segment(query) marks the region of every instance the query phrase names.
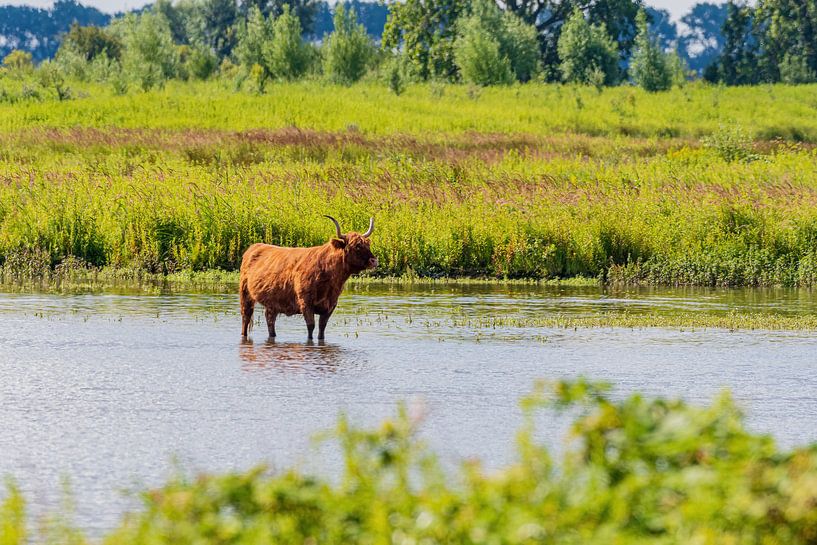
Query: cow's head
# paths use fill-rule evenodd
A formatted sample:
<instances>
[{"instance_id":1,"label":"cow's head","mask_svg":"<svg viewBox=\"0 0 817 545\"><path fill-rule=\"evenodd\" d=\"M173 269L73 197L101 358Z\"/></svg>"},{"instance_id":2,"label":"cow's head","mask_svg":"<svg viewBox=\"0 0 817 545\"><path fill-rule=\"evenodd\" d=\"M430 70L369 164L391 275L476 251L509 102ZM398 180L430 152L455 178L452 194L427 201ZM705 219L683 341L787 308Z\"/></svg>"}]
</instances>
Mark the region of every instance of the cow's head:
<instances>
[{"instance_id":1,"label":"cow's head","mask_svg":"<svg viewBox=\"0 0 817 545\"><path fill-rule=\"evenodd\" d=\"M346 234L342 234L340 225L338 221L330 216L324 216L331 220L335 224L336 230L336 238L333 238L330 243L333 247L344 252L344 261L349 268L354 273L375 268L378 264L378 260L373 254L370 249L370 237L374 228L374 219L370 217L370 222L368 230L362 234L351 232Z\"/></svg>"}]
</instances>

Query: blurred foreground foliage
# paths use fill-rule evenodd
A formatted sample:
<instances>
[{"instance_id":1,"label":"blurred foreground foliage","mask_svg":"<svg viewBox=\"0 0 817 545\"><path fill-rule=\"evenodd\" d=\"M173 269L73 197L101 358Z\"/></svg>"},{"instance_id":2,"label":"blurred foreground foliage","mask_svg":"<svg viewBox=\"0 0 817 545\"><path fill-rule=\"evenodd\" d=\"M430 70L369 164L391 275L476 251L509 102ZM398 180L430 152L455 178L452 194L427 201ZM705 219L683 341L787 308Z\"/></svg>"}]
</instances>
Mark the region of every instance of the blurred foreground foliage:
<instances>
[{"instance_id":1,"label":"blurred foreground foliage","mask_svg":"<svg viewBox=\"0 0 817 545\"><path fill-rule=\"evenodd\" d=\"M334 543L389 544L481 543L490 544L553 543L815 543L817 531L817 449L810 447L781 452L771 438L747 432L740 410L726 393L707 407L693 407L681 401L649 400L635 394L620 401L603 386L581 381L557 383L551 395L542 387L522 402L527 421L518 434L518 461L497 472L487 472L475 461L465 463L457 479L451 479L416 438L417 422L406 410L374 431L357 429L341 418L335 435L344 452L345 470L339 482L328 481L291 471L273 475L263 468L227 475L177 479L144 495L144 510L128 516L103 542L111 544L200 544ZM536 411L545 406L567 411L575 419L571 429L571 441L558 465L535 437ZM21 496L13 489L0 510L0 545L25 543Z\"/></svg>"}]
</instances>

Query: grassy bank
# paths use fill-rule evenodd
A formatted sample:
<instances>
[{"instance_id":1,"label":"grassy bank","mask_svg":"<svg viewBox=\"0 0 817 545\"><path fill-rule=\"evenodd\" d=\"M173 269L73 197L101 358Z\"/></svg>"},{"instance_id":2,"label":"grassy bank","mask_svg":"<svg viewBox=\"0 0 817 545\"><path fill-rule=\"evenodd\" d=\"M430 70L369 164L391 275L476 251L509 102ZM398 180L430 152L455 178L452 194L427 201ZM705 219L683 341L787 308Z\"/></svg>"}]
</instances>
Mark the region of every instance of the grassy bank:
<instances>
[{"instance_id":1,"label":"grassy bank","mask_svg":"<svg viewBox=\"0 0 817 545\"><path fill-rule=\"evenodd\" d=\"M539 95L578 92L604 114L592 117L609 129L618 94L637 93L634 109L649 103L633 120L643 134L655 134L650 123L680 111L664 94L662 114L657 99L630 89L595 90L537 86L487 90L479 97L458 96L468 90L453 86L436 99L422 86L409 96L393 97L383 88L369 86L326 90L305 84L277 86L262 98L228 93L214 83L139 95L0 107L0 260L5 278L36 278L56 269L112 269L157 274L237 269L244 248L257 241L286 245L323 244L333 232L323 213L335 214L347 230L362 230L372 214L376 219L374 249L382 264L377 274L385 276L520 279L589 278L608 283L813 286L817 281L817 155L810 147L788 141L749 140L746 135L764 136L756 121L739 130L718 127L774 100L783 101L777 118L782 123L810 122L799 115L809 104L801 87L711 89L697 86L683 91L705 102L712 92L722 93L724 101L707 115L693 108L684 113L689 124L673 138L617 136L615 131L579 131L603 136L559 132L570 128L536 118L529 125L514 117L515 108L544 118ZM356 119L358 110L379 118L383 124ZM276 116L280 109L298 118L290 123ZM461 126L456 116L473 120L475 126ZM321 112L335 101L332 114Z\"/></svg>"},{"instance_id":2,"label":"grassy bank","mask_svg":"<svg viewBox=\"0 0 817 545\"><path fill-rule=\"evenodd\" d=\"M408 134L423 137L461 134L471 132L546 136L556 133L572 133L598 136L677 137L696 139L717 132L721 125L742 125L754 139L771 140L776 138L817 143L817 100L814 96L816 85L785 86L781 85L726 87L697 83L655 95L630 87L605 88L599 91L591 87L534 84L482 88L438 83L411 85L403 95L395 96L384 85L364 84L346 87L308 81L271 85L264 96L232 91L232 82L184 83L170 81L163 90L115 96L109 86L70 83L79 99L60 104L49 98L0 103L0 131L38 127L152 128L177 130L194 129L244 130L295 127L331 132L343 131L351 126L372 135ZM0 78L0 88L6 88L11 95L20 95L24 83Z\"/></svg>"},{"instance_id":3,"label":"grassy bank","mask_svg":"<svg viewBox=\"0 0 817 545\"><path fill-rule=\"evenodd\" d=\"M376 430L359 430L342 419L334 436L344 452L344 474L334 483L293 470L272 474L263 468L220 476L181 477L143 495L144 509L127 517L102 542L114 544L273 543L453 543L577 543L733 544L754 543L807 544L817 536L816 512L817 450L811 446L783 452L769 437L748 433L737 405L725 394L706 407L693 407L679 401L649 400L636 395L620 400L608 395L603 387L580 381L557 384L550 395L542 389L522 402L529 419L518 435L517 461L496 472L485 472L475 460L464 464L457 478L442 471L434 455L417 442L418 420L403 412ZM576 414L569 445L558 462L537 439L534 412L544 406ZM23 498L13 489L0 507L0 544L26 544L27 532ZM49 535L55 542L87 543L80 533L62 528Z\"/></svg>"}]
</instances>

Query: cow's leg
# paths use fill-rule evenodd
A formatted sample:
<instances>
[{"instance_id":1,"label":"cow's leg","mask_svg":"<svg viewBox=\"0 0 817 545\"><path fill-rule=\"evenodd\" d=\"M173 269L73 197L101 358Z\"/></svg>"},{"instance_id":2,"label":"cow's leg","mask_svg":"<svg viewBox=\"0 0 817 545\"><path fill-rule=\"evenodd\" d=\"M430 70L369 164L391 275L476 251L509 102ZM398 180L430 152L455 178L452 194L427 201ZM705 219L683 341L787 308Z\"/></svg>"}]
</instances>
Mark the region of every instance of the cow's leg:
<instances>
[{"instance_id":1,"label":"cow's leg","mask_svg":"<svg viewBox=\"0 0 817 545\"><path fill-rule=\"evenodd\" d=\"M249 328L251 328L255 302L252 298L242 292L241 301L242 329L242 336L247 337Z\"/></svg>"},{"instance_id":2,"label":"cow's leg","mask_svg":"<svg viewBox=\"0 0 817 545\"><path fill-rule=\"evenodd\" d=\"M265 316L268 328L269 337L273 338L276 337L275 327L275 323L278 313L274 312L267 308L265 311Z\"/></svg>"},{"instance_id":3,"label":"cow's leg","mask_svg":"<svg viewBox=\"0 0 817 545\"><path fill-rule=\"evenodd\" d=\"M325 330L329 320L332 314L332 310L328 312L320 315L319 323L318 340L324 340L325 336Z\"/></svg>"},{"instance_id":4,"label":"cow's leg","mask_svg":"<svg viewBox=\"0 0 817 545\"><path fill-rule=\"evenodd\" d=\"M313 333L315 325L314 314L311 310L304 310L303 315L306 323L308 334L308 338L310 341L313 337Z\"/></svg>"}]
</instances>

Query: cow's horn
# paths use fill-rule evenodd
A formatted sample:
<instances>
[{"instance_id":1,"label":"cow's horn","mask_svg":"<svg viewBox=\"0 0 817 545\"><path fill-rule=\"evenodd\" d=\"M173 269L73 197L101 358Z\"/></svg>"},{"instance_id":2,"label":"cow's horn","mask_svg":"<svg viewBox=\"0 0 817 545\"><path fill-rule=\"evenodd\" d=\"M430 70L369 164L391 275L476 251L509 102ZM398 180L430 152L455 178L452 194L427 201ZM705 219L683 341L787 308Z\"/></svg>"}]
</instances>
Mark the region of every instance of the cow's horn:
<instances>
[{"instance_id":1,"label":"cow's horn","mask_svg":"<svg viewBox=\"0 0 817 545\"><path fill-rule=\"evenodd\" d=\"M337 238L342 238L342 234L340 225L338 221L334 218L328 215L323 216L329 219L335 224L337 233Z\"/></svg>"},{"instance_id":2,"label":"cow's horn","mask_svg":"<svg viewBox=\"0 0 817 545\"><path fill-rule=\"evenodd\" d=\"M362 237L367 238L373 233L374 227L374 221L373 216L371 219L370 217L370 222L368 230L362 235Z\"/></svg>"}]
</instances>

